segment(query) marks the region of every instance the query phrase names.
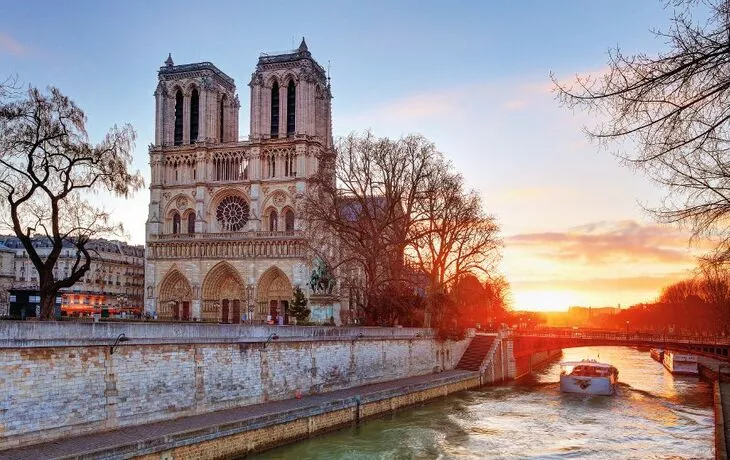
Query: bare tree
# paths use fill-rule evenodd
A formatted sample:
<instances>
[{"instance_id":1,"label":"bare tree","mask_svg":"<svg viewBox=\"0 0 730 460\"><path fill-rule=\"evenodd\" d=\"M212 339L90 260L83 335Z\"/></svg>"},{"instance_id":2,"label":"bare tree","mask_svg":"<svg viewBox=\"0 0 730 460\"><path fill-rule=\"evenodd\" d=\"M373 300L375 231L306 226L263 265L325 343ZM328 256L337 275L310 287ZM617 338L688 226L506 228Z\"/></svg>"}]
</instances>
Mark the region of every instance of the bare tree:
<instances>
[{"instance_id":1,"label":"bare tree","mask_svg":"<svg viewBox=\"0 0 730 460\"><path fill-rule=\"evenodd\" d=\"M417 202L426 192L423 187L431 182L426 179L434 173L441 156L430 142L419 136L409 136L396 140L376 137L368 132L361 136L352 134L338 141L334 150L320 157L318 171L310 180L309 194L304 201L312 250L325 258L334 269L340 271L340 278L348 278L348 289L359 291L359 308L367 321L376 322L383 318L377 313L378 303L376 299L393 284L403 280L404 252L416 216Z\"/></svg>"},{"instance_id":2,"label":"bare tree","mask_svg":"<svg viewBox=\"0 0 730 460\"><path fill-rule=\"evenodd\" d=\"M356 299L361 315L368 323L393 324L397 321L414 322L413 309L420 301L414 293L420 281L427 277L425 323L430 326L430 311L451 301L448 291L458 278L470 274L489 273L498 257L498 228L493 217L484 215L478 193L464 191L463 180L430 142L420 136L409 136L396 140L377 138L368 132L361 136L351 135L338 141L334 151L320 158L318 172L311 181L305 206L312 249L329 261L339 272L339 278L345 280L351 298Z\"/></svg>"},{"instance_id":3,"label":"bare tree","mask_svg":"<svg viewBox=\"0 0 730 460\"><path fill-rule=\"evenodd\" d=\"M593 110L603 121L587 131L589 137L601 141L620 141L617 155L623 160L648 174L653 179L666 187L668 192L663 204L654 211L662 221L688 223L696 236L716 233L721 236L720 253L730 257L730 228L727 224L730 207L730 49L729 3L725 0L679 0L668 3L673 10L671 25L667 32L658 31L654 34L668 46L667 50L654 56L644 54L624 55L619 48L609 51L608 71L598 76L578 77L572 85L560 84L554 76L558 99L567 107Z\"/></svg>"},{"instance_id":4,"label":"bare tree","mask_svg":"<svg viewBox=\"0 0 730 460\"><path fill-rule=\"evenodd\" d=\"M719 326L726 333L730 331L730 271L728 271L727 261L723 258L711 257L700 260L699 264L700 292L700 296L712 309L716 327Z\"/></svg>"},{"instance_id":5,"label":"bare tree","mask_svg":"<svg viewBox=\"0 0 730 460\"><path fill-rule=\"evenodd\" d=\"M0 191L4 198L0 203L6 225L17 235L38 273L42 319L52 319L56 295L61 289L70 287L84 276L90 266L92 257L87 244L92 236L120 232L121 225L112 223L109 213L89 202L89 194L103 190L125 197L144 186L140 171L130 171L135 133L131 126L113 127L99 144L90 143L85 127L86 119L84 112L56 88L49 88L47 95L31 87L25 95L6 93L4 98L0 98ZM74 245L75 261L67 276L56 278L53 271L65 243ZM51 242L50 252L42 256L33 244L33 232Z\"/></svg>"},{"instance_id":6,"label":"bare tree","mask_svg":"<svg viewBox=\"0 0 730 460\"><path fill-rule=\"evenodd\" d=\"M501 243L498 235L499 227L493 217L485 215L482 209L480 196L474 191L465 191L461 175L453 173L447 165L442 166L433 174L427 178L426 192L417 202L417 214L419 218L413 224L410 241L407 253L417 268L429 276L429 294L445 294L459 279L472 275L489 275L499 257L498 249ZM441 314L442 306L436 303L442 296L432 295L426 314L426 325L430 327L430 317L434 313L438 318Z\"/></svg>"}]
</instances>

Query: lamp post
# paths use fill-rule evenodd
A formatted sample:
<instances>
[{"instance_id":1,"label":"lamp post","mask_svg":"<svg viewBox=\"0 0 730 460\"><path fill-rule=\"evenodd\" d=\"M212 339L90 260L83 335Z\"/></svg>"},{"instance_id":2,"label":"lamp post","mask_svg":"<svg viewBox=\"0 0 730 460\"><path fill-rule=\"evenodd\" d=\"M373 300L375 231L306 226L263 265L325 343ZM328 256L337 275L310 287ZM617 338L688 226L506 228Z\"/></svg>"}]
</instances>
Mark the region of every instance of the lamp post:
<instances>
[{"instance_id":1,"label":"lamp post","mask_svg":"<svg viewBox=\"0 0 730 460\"><path fill-rule=\"evenodd\" d=\"M626 323L626 336L628 339L629 333L629 327L630 321L627 320Z\"/></svg>"}]
</instances>

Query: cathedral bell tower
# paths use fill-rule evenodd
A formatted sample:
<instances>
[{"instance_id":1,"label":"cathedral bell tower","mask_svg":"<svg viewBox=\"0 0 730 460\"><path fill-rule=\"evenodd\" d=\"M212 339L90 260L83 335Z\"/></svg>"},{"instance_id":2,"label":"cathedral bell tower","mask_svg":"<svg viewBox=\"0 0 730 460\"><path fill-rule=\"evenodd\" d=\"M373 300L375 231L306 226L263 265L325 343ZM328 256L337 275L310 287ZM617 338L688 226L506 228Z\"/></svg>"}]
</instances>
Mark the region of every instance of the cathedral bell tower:
<instances>
[{"instance_id":1,"label":"cathedral bell tower","mask_svg":"<svg viewBox=\"0 0 730 460\"><path fill-rule=\"evenodd\" d=\"M158 85L154 94L156 99L155 146L173 146L191 144L198 142L238 142L238 110L240 106L236 93L234 80L209 62L180 65L175 65L170 54L158 73Z\"/></svg>"},{"instance_id":2,"label":"cathedral bell tower","mask_svg":"<svg viewBox=\"0 0 730 460\"><path fill-rule=\"evenodd\" d=\"M328 149L332 144L331 102L332 96L327 74L324 69L313 59L303 37L300 46L292 52L283 54L270 54L262 53L250 83L251 95L250 140L255 141L298 137L317 138Z\"/></svg>"}]
</instances>

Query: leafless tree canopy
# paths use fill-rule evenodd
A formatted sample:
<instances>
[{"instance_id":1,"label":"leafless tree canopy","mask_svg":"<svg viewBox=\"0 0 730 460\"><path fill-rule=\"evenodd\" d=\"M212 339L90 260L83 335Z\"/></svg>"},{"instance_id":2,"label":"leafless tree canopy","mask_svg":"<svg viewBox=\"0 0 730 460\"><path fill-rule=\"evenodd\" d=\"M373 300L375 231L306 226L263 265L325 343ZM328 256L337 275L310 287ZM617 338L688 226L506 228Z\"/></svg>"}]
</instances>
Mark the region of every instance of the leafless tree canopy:
<instances>
[{"instance_id":1,"label":"leafless tree canopy","mask_svg":"<svg viewBox=\"0 0 730 460\"><path fill-rule=\"evenodd\" d=\"M463 275L491 270L498 253L498 228L493 218L484 215L478 194L464 191L463 180L430 142L420 136L411 135L397 140L376 137L368 132L361 136L351 135L339 140L334 151L319 159L319 169L309 188L310 194L305 200L305 214L309 220L312 246L322 254L346 281L346 288L358 293L360 311L368 322L391 323L398 319L403 320L413 308L414 299L408 293L414 292L414 285L426 284L428 292L426 309L437 307L433 300L437 294L443 294ZM393 299L402 299L403 306Z\"/></svg>"},{"instance_id":2,"label":"leafless tree canopy","mask_svg":"<svg viewBox=\"0 0 730 460\"><path fill-rule=\"evenodd\" d=\"M725 0L680 0L667 4L673 13L670 30L654 32L658 39L665 42L667 50L654 56L644 54L624 55L619 48L610 51L607 71L599 76L577 77L572 85L561 84L553 76L559 100L568 107L588 109L598 114L602 122L587 130L589 137L601 141L620 141L619 157L643 171L668 189L664 204L655 211L662 221L690 223L696 235L717 234L724 239L720 249L730 256L730 227L727 220L730 207L730 162L728 156L730 137L730 51L729 3Z\"/></svg>"},{"instance_id":3,"label":"leafless tree canopy","mask_svg":"<svg viewBox=\"0 0 730 460\"><path fill-rule=\"evenodd\" d=\"M85 128L86 118L83 111L56 88L49 88L48 94L31 87L25 94L9 91L0 95L0 139L0 188L3 225L10 228L19 238L38 272L41 301L41 318L51 318L56 295L60 289L69 287L82 278L90 266L91 256L86 244L92 236L119 232L122 226L112 222L108 213L88 202L89 194L103 190L125 197L144 186L141 173L130 171L135 133L131 126L113 127L99 145L90 142ZM61 279L54 279L53 269L61 253L64 241L73 243L76 250L76 260L68 276ZM48 257L42 258L32 244L32 232L46 237L53 245Z\"/></svg>"}]
</instances>

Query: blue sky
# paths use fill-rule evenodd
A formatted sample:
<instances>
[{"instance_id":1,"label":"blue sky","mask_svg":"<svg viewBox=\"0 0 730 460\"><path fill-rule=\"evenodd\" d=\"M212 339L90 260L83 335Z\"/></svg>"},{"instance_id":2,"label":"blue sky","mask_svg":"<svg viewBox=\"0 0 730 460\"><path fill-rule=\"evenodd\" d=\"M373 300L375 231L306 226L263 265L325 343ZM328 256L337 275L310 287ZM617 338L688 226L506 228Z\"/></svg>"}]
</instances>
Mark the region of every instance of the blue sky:
<instances>
[{"instance_id":1,"label":"blue sky","mask_svg":"<svg viewBox=\"0 0 730 460\"><path fill-rule=\"evenodd\" d=\"M628 304L653 297L661 285L683 275L693 263L684 232L655 226L639 204L656 205L662 192L587 141L580 127L592 121L587 114L575 114L557 105L551 92L550 71L565 80L578 73L596 73L605 68L608 48L618 45L625 51L654 53L662 47L649 30L666 26L669 15L662 1L563 1L457 2L215 2L91 2L5 2L0 19L0 76L17 74L23 84L57 86L88 113L90 137L98 140L113 123L131 122L138 132L135 166L149 176L146 147L153 139L155 73L170 51L177 64L210 60L236 80L241 101L240 137L248 135L249 105L247 84L260 52L294 49L304 35L315 59L332 70L334 135L369 129L384 137L419 132L436 143L484 199L485 207L500 219L506 244L502 268L512 283L516 307L559 308L572 304ZM148 194L145 190L128 202L109 201L118 218L125 222L131 242L144 243L144 224ZM650 249L659 247L671 256L659 256ZM567 243L571 256L556 254ZM652 235L666 235L659 242ZM595 255L605 256L597 265Z\"/></svg>"}]
</instances>

